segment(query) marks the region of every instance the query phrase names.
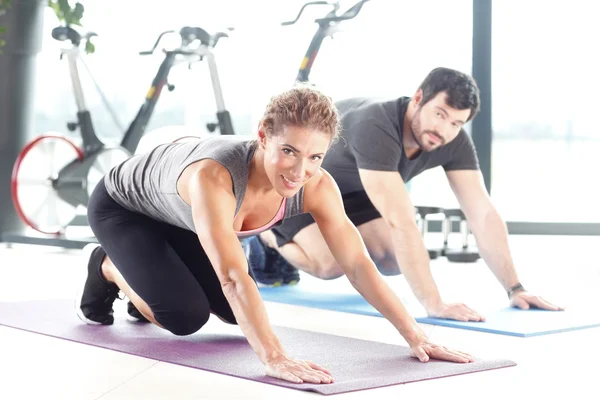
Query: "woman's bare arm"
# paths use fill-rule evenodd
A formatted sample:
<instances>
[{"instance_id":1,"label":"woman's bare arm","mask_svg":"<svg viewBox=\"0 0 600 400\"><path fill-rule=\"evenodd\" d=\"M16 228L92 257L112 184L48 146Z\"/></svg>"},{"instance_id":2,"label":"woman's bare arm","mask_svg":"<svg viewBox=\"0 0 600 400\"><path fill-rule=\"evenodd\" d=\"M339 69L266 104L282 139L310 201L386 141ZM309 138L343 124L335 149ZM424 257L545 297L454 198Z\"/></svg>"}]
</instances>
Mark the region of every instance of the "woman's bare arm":
<instances>
[{"instance_id":1,"label":"woman's bare arm","mask_svg":"<svg viewBox=\"0 0 600 400\"><path fill-rule=\"evenodd\" d=\"M236 202L232 189L231 177L225 168L212 160L207 160L189 179L186 186L197 234L204 249L215 270L225 296L231 307L237 322L249 343L260 359L266 366L269 375L294 382L328 383L332 380L323 369L311 363L299 362L289 358L270 325L265 307L256 284L248 272L248 264L243 250L233 228L233 223L236 206Z\"/></svg>"}]
</instances>

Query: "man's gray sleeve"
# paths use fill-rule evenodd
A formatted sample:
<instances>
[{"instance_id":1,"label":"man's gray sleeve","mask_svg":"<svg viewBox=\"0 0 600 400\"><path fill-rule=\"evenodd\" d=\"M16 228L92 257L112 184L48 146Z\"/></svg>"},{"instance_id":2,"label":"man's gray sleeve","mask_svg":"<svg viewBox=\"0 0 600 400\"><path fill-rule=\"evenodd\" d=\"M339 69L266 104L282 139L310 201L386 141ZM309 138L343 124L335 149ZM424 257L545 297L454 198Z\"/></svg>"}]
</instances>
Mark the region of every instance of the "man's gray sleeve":
<instances>
[{"instance_id":1,"label":"man's gray sleeve","mask_svg":"<svg viewBox=\"0 0 600 400\"><path fill-rule=\"evenodd\" d=\"M458 135L452 143L453 149L450 160L443 165L444 171L457 170L479 170L479 162L475 147L470 136L463 130L461 130Z\"/></svg>"},{"instance_id":2,"label":"man's gray sleeve","mask_svg":"<svg viewBox=\"0 0 600 400\"><path fill-rule=\"evenodd\" d=\"M352 127L353 131L353 135L348 135L348 145L355 158L357 166L360 169L383 171L398 171L398 166L402 156L402 147L397 133L394 129L385 126L373 121L365 121Z\"/></svg>"}]
</instances>

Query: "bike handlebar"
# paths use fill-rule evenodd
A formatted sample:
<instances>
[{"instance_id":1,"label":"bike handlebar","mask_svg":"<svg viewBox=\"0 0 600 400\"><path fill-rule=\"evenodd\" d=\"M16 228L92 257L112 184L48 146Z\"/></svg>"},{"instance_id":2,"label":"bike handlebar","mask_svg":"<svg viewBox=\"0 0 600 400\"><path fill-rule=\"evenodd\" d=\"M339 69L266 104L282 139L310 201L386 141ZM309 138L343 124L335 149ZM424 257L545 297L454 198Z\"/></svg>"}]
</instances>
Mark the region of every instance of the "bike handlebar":
<instances>
[{"instance_id":1,"label":"bike handlebar","mask_svg":"<svg viewBox=\"0 0 600 400\"><path fill-rule=\"evenodd\" d=\"M337 2L331 3L327 1L312 1L304 4L301 8L298 14L294 20L290 21L286 21L281 23L282 26L286 26L295 24L300 18L302 14L306 8L312 5L332 5L334 8L333 12L337 10L336 5L338 4Z\"/></svg>"},{"instance_id":2,"label":"bike handlebar","mask_svg":"<svg viewBox=\"0 0 600 400\"><path fill-rule=\"evenodd\" d=\"M211 36L207 31L199 27L194 27L186 26L180 29L179 34L181 38L181 44L180 48L173 51L185 54L187 54L186 49L190 44L196 40L199 40L202 45L213 48L216 46L219 40L224 37L229 37L227 33L223 32L218 32ZM170 30L161 33L155 43L151 50L143 51L138 54L142 55L152 55L165 34L172 33L176 31ZM233 30L233 28L228 28L228 30Z\"/></svg>"},{"instance_id":3,"label":"bike handlebar","mask_svg":"<svg viewBox=\"0 0 600 400\"><path fill-rule=\"evenodd\" d=\"M361 0L346 11L340 16L335 16L331 17L327 16L316 20L314 21L318 23L331 22L338 22L355 18L359 14L361 10L363 5L370 0Z\"/></svg>"},{"instance_id":4,"label":"bike handlebar","mask_svg":"<svg viewBox=\"0 0 600 400\"><path fill-rule=\"evenodd\" d=\"M340 8L339 1L328 2L330 1L314 1L308 2L303 5L295 19L291 21L286 21L281 23L282 26L287 26L295 24L300 18L305 9L309 6L316 5L331 5L333 8L325 17L316 19L315 22L322 24L332 22L338 22L355 18L360 12L362 7L368 0L361 0L341 15L335 15Z\"/></svg>"},{"instance_id":5,"label":"bike handlebar","mask_svg":"<svg viewBox=\"0 0 600 400\"><path fill-rule=\"evenodd\" d=\"M164 35L171 33L173 33L176 31L170 30L166 31L165 31L160 34L154 44L151 50L143 51L139 52L140 55L149 55L153 54L158 45L162 39Z\"/></svg>"}]
</instances>

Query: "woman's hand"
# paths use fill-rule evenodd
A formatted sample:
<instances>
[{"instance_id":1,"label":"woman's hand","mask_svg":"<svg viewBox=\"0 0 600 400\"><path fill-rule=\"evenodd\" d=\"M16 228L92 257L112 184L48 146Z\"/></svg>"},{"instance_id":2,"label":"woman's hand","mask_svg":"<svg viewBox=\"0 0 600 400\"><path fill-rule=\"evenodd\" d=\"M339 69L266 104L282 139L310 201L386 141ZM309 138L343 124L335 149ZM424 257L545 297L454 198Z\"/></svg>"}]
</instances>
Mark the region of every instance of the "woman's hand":
<instances>
[{"instance_id":1,"label":"woman's hand","mask_svg":"<svg viewBox=\"0 0 600 400\"><path fill-rule=\"evenodd\" d=\"M333 383L333 378L328 370L309 361L293 359L285 355L280 355L270 360L265 363L267 375L276 378L296 383Z\"/></svg>"},{"instance_id":2,"label":"woman's hand","mask_svg":"<svg viewBox=\"0 0 600 400\"><path fill-rule=\"evenodd\" d=\"M409 353L411 357L417 358L422 362L428 362L430 358L460 363L474 362L474 358L469 354L461 351L450 349L444 346L436 344L429 340L424 333L420 333L416 338L409 343L410 347L410 351Z\"/></svg>"}]
</instances>

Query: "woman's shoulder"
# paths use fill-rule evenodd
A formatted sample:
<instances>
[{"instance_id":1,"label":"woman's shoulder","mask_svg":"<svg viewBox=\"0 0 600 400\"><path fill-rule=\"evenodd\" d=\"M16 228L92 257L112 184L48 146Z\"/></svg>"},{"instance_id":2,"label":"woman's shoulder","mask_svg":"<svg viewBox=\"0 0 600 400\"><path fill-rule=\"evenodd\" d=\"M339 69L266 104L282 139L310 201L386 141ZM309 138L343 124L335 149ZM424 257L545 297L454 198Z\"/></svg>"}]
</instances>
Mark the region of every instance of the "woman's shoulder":
<instances>
[{"instance_id":1,"label":"woman's shoulder","mask_svg":"<svg viewBox=\"0 0 600 400\"><path fill-rule=\"evenodd\" d=\"M339 193L339 189L333 177L324 169L320 168L319 170L304 187L304 204L310 208L312 205L321 203L325 199L326 199L333 194Z\"/></svg>"},{"instance_id":2,"label":"woman's shoulder","mask_svg":"<svg viewBox=\"0 0 600 400\"><path fill-rule=\"evenodd\" d=\"M216 186L227 188L232 187L232 179L229 170L220 162L213 159L207 158L198 161L188 166L183 172L180 180L182 181L186 187L205 187L209 186L214 188Z\"/></svg>"}]
</instances>

